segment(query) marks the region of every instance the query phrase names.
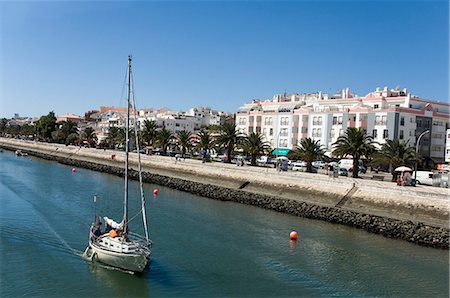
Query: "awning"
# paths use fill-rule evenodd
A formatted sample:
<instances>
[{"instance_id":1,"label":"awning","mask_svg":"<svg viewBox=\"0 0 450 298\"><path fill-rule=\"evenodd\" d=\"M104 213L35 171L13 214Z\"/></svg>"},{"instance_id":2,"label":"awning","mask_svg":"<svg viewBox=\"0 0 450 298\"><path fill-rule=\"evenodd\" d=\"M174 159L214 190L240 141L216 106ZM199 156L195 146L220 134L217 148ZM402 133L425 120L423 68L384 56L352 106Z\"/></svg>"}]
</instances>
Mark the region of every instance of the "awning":
<instances>
[{"instance_id":1,"label":"awning","mask_svg":"<svg viewBox=\"0 0 450 298\"><path fill-rule=\"evenodd\" d=\"M290 151L290 149L284 148L276 148L270 153L273 155L282 156L286 156Z\"/></svg>"}]
</instances>

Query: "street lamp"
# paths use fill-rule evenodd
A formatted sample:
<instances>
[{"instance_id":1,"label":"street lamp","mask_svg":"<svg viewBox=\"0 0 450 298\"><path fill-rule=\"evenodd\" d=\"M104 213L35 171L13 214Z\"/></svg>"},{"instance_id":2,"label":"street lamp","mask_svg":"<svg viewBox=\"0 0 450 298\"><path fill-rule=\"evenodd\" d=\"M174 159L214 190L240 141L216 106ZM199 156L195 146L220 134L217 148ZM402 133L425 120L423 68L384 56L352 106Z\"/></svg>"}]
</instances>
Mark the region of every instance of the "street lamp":
<instances>
[{"instance_id":1,"label":"street lamp","mask_svg":"<svg viewBox=\"0 0 450 298\"><path fill-rule=\"evenodd\" d=\"M415 169L415 173L414 178L416 182L417 180L417 159L418 155L419 143L421 139L425 134L430 133L430 130L425 130L427 131L422 132L419 136L416 143L416 154Z\"/></svg>"}]
</instances>

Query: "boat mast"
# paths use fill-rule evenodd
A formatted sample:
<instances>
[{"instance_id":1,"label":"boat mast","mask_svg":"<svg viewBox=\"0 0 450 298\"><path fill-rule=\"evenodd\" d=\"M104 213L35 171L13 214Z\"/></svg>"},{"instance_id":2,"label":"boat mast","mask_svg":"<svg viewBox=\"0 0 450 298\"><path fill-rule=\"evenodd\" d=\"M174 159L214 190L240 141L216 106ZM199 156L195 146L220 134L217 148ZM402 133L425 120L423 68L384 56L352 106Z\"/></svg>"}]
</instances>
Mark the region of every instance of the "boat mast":
<instances>
[{"instance_id":1,"label":"boat mast","mask_svg":"<svg viewBox=\"0 0 450 298\"><path fill-rule=\"evenodd\" d=\"M130 54L128 57L128 81L127 104L127 109L126 132L125 164L125 185L124 202L123 229L123 233L125 236L128 232L128 170L129 148L129 128L130 108L131 86L131 63L132 59Z\"/></svg>"}]
</instances>

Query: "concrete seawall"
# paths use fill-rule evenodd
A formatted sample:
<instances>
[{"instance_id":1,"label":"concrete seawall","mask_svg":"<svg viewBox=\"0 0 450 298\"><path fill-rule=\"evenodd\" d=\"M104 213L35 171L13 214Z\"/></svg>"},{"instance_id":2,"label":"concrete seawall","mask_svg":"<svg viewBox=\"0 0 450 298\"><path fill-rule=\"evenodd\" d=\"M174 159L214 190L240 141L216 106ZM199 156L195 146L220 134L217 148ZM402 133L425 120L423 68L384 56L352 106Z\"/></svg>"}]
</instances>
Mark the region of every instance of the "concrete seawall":
<instances>
[{"instance_id":1,"label":"concrete seawall","mask_svg":"<svg viewBox=\"0 0 450 298\"><path fill-rule=\"evenodd\" d=\"M348 178L333 180L326 176L303 173L279 173L271 169L248 167L238 168L220 163L202 164L198 161L190 160L176 162L172 158L157 156L143 156L144 180L150 182L213 199L241 203L299 216L343 224L359 228L391 238L401 239L421 245L449 249L449 230L448 225L449 203L448 190L427 187L409 188L402 188L387 182L366 181ZM32 155L70 165L123 176L123 152L82 148L61 145L30 142L0 138L0 147L11 150L19 149ZM136 155L131 155L132 168L136 168ZM131 171L132 178L137 179L136 171ZM115 159L110 158L114 153Z\"/></svg>"}]
</instances>

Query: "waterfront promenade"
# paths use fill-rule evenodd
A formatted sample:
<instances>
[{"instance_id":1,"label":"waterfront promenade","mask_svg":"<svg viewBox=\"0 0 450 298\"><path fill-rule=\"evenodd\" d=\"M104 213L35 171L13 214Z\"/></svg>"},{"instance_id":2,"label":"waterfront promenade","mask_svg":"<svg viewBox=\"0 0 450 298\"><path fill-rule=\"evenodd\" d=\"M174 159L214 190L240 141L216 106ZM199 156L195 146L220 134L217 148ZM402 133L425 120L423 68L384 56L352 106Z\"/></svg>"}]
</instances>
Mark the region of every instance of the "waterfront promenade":
<instances>
[{"instance_id":1,"label":"waterfront promenade","mask_svg":"<svg viewBox=\"0 0 450 298\"><path fill-rule=\"evenodd\" d=\"M175 158L156 155L141 155L144 171L170 177L182 179L199 183L215 185L235 190L240 189L244 192L262 194L309 203L320 206L339 208L345 210L402 220L410 220L424 223L433 226L447 228L449 224L448 220L450 208L449 199L450 189L446 189L420 185L416 187L401 187L389 181L378 181L369 179L370 175L366 175L364 179L355 179L348 177L331 178L321 173L315 174L289 171L280 173L273 168L247 166L239 167L233 164L227 164L219 162L203 163L199 160L185 159L176 160ZM34 151L43 154L119 167L123 167L124 152L118 151L79 147L0 138L0 146L7 148L15 148L30 152ZM132 167L136 166L137 156L134 152L130 156Z\"/></svg>"}]
</instances>

